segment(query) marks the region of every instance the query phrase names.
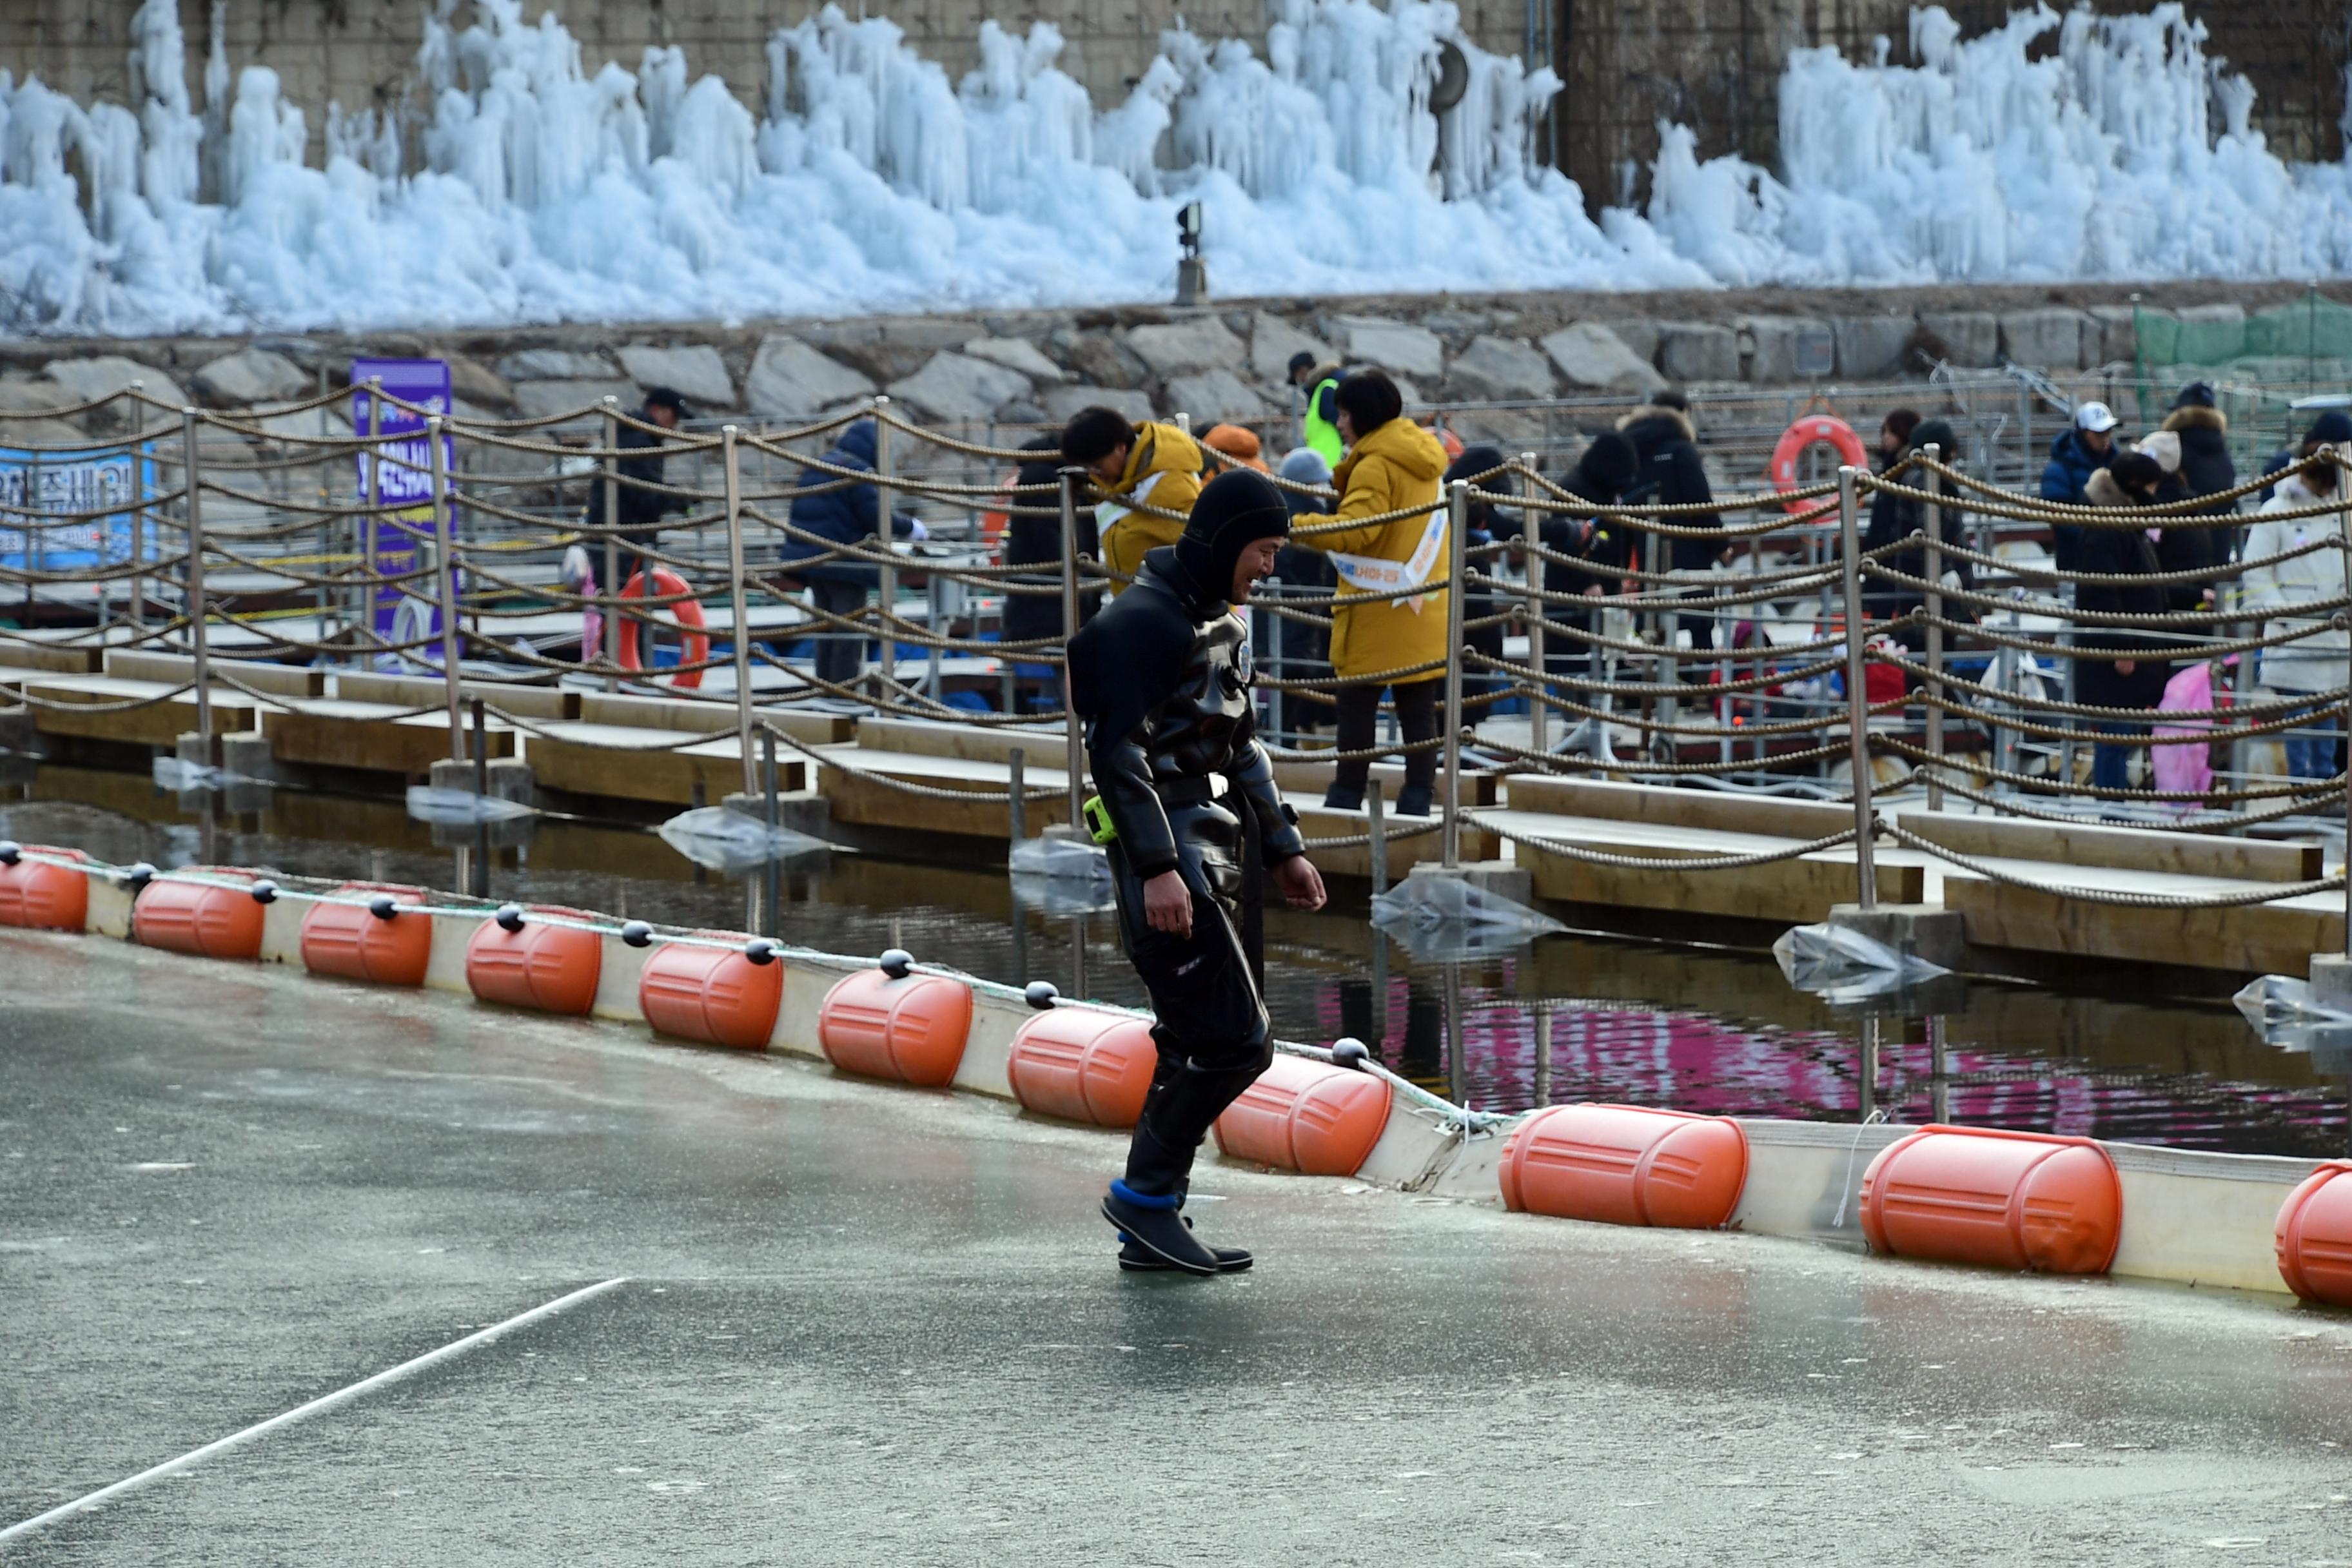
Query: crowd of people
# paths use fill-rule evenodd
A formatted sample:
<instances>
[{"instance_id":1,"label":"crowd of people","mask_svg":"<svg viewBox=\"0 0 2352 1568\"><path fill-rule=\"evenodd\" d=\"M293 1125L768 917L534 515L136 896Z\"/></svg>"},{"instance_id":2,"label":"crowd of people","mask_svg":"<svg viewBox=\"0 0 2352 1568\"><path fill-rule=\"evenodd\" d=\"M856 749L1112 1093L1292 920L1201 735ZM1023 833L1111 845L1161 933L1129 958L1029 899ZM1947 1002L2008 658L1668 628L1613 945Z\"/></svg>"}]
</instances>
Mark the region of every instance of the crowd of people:
<instances>
[{"instance_id":1,"label":"crowd of people","mask_svg":"<svg viewBox=\"0 0 2352 1568\"><path fill-rule=\"evenodd\" d=\"M1175 542L1207 479L1231 466L1337 495L1282 491L1297 531L1280 542L1275 574L1287 588L1337 599L1328 629L1304 617L1279 617L1263 656L1329 697L1292 704L1292 730L1332 729L1336 770L1324 804L1356 810L1364 804L1383 702L1393 714L1404 760L1397 813L1423 816L1432 809L1445 650L1446 486L1506 467L1501 450L1460 442L1407 416L1399 385L1381 369L1326 364L1302 353L1288 367L1301 402L1294 445L1272 461L1256 432L1227 424L1202 432L1096 405L1030 441L1012 483L1034 495L1068 466L1086 470L1074 547L1108 569L1108 588L1081 594L1080 624L1132 581L1149 552ZM2196 637L2128 618L2233 607L2262 622L2256 679L2267 696L2317 698L2344 685L2348 637L2320 610L2346 594L2342 542L2348 512L2286 515L2351 500L2340 471L2320 467L2263 491L2247 528L2188 521L2240 512L2227 419L2208 383L2183 386L2158 428L2130 440L2105 403L2084 401L2050 444L2039 493L2049 502L2112 511L2168 508L2143 528L2056 524L2051 544L2077 610L2103 616L2073 630L2074 702L2108 712L2090 720L2093 784L2109 791L2136 787L2129 761L2163 711L2227 701L2227 669L2195 654ZM1551 619L1600 637L1610 600L1725 565L1734 552L1706 533L1721 527L1688 399L1669 388L1593 436L1552 485L1592 512L1542 511L1537 521L1543 559L1524 565L1553 601ZM780 570L836 628L862 614L878 577L871 563L824 557L835 545L869 549L884 531L877 484L840 479L876 468L875 422L856 420L801 479ZM656 389L624 430L614 568L592 550L569 567L583 592L611 594L639 569L638 550L681 503L662 489L661 436L687 415L677 393ZM1035 504L1005 508L1001 560L1015 569L1001 631L1006 643L1045 648L1064 638L1062 519ZM1927 559L1927 502L1885 489L1873 495L1863 548L1912 584L1873 578L1864 595L1866 619L1916 653ZM1929 452L1958 464L1963 445L1950 422L1898 407L1880 425L1876 460L1883 471ZM2315 703L2284 742L2288 773L2302 780L2337 773L2337 710ZM1935 522L1939 580L1964 592L1974 585L1965 497L1948 489ZM1507 475L1486 480L1469 513L1469 542L1518 544L1525 529ZM837 630L817 638L816 676L835 689L851 686L862 667L864 637ZM2272 473L2330 446L2352 447L2352 416L2330 409L2268 464ZM1466 647L1499 661L1504 639L1492 588L1470 590ZM1686 626L1694 647L1739 648L1759 637L1753 622L1697 614ZM1627 527L1604 515L1612 507L1675 506L1675 535ZM1584 664L1589 647L1560 637L1548 647L1547 670L1563 675ZM1465 690L1475 699L1504 684L1474 658ZM895 510L887 525L892 538L922 539L924 524ZM2217 571L2243 562L2236 603L2219 598ZM587 521L604 521L607 486L591 487ZM2188 749L2151 748L2158 773Z\"/></svg>"}]
</instances>

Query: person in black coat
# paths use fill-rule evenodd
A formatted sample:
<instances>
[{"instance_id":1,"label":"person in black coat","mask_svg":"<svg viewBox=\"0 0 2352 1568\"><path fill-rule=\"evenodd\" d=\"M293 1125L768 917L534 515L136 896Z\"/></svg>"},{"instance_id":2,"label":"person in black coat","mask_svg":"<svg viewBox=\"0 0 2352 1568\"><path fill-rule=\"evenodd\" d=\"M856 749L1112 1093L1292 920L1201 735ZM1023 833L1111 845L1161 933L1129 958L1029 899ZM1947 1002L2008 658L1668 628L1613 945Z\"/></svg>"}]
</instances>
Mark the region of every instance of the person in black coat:
<instances>
[{"instance_id":1,"label":"person in black coat","mask_svg":"<svg viewBox=\"0 0 2352 1568\"><path fill-rule=\"evenodd\" d=\"M1615 568L1630 567L1643 535L1608 519L1546 511L1539 523L1539 538L1546 550ZM1563 489L1598 508L1615 504L1636 479L1641 462L1631 442L1612 430L1595 437L1571 469L1558 481ZM1594 602L1637 587L1612 573L1600 573L1552 559L1542 563L1541 583L1545 594ZM1586 668L1591 648L1570 637L1552 637L1547 641L1546 671L1556 674ZM1600 604L1572 605L1551 601L1547 607L1547 618L1598 633L1601 620Z\"/></svg>"},{"instance_id":2,"label":"person in black coat","mask_svg":"<svg viewBox=\"0 0 2352 1568\"><path fill-rule=\"evenodd\" d=\"M2172 669L2160 638L2137 628L2095 626L2077 632L2074 642L2083 648L2146 650L2149 656L2120 659L2085 658L2076 661L2075 700L2087 706L2156 710ZM2115 577L2150 576L2162 570L2156 542L2146 528L2082 528L2078 557L2073 569L2090 575ZM2109 468L2094 473L2084 490L2090 505L2104 509L2136 509L2154 505L2164 473L2155 458L2142 451L2121 453ZM2155 616L2169 608L2162 584L2078 584L2075 608L2103 613ZM2095 748L2092 784L2101 788L2127 789L2130 747L2099 745ZM2099 721L2095 728L2108 734L2143 733L2144 726L2123 721Z\"/></svg>"},{"instance_id":3,"label":"person in black coat","mask_svg":"<svg viewBox=\"0 0 2352 1568\"><path fill-rule=\"evenodd\" d=\"M614 569L608 574L603 536L592 536L584 542L601 595L612 595L642 568L642 552L657 539L663 517L688 510L687 499L646 487L665 484L664 432L676 429L688 415L680 394L665 386L648 390L635 417L659 429L648 431L630 423L619 426L615 445L618 448L646 451L646 456L616 458L614 467L618 532ZM590 477L586 522L593 529L606 526L606 482L600 468Z\"/></svg>"},{"instance_id":4,"label":"person in black coat","mask_svg":"<svg viewBox=\"0 0 2352 1568\"><path fill-rule=\"evenodd\" d=\"M1473 488L1465 544L1473 552L1506 536L1515 543L1520 529L1517 511L1501 509L1485 496L1491 491L1516 491L1516 479L1509 475L1497 475ZM1465 647L1493 659L1502 658L1507 628L1502 623L1473 627L1468 623L1494 616L1502 607L1496 590L1488 585L1467 590L1464 603ZM1452 485L1501 467L1506 459L1499 449L1488 445L1467 447L1443 475L1444 492L1450 495ZM1506 678L1474 660L1465 665L1464 681L1465 699L1501 690ZM1492 576L1499 564L1496 555L1471 556L1468 569Z\"/></svg>"},{"instance_id":5,"label":"person in black coat","mask_svg":"<svg viewBox=\"0 0 2352 1568\"><path fill-rule=\"evenodd\" d=\"M2229 418L2216 405L2211 385L2199 381L2182 388L2158 432L2179 437L2178 467L2165 499L2200 498L2234 489L2239 480L2228 444ZM2239 554L2239 531L2232 527L2200 531L2207 538L2201 553L2207 563L2219 564ZM2203 515L2232 515L2240 511L2240 500L2227 500L2201 508Z\"/></svg>"},{"instance_id":6,"label":"person in black coat","mask_svg":"<svg viewBox=\"0 0 2352 1568\"><path fill-rule=\"evenodd\" d=\"M1064 552L1057 495L1048 494L1015 497L1015 508L1044 509L1046 515L1024 515L1017 509L1008 516L1003 540L1003 563L1007 566L1033 566L1048 569L1012 578L1015 584L1055 586L1055 595L1008 594L1003 614L1003 636L1009 643L1063 637L1063 601L1058 593ZM1058 484L1058 437L1046 434L1025 442L1021 450L1042 455L1021 462L1012 481L1018 489ZM1080 506L1075 519L1079 554L1091 558L1098 553L1093 510ZM1088 621L1099 605L1099 592L1080 593L1079 624Z\"/></svg>"},{"instance_id":7,"label":"person in black coat","mask_svg":"<svg viewBox=\"0 0 2352 1568\"><path fill-rule=\"evenodd\" d=\"M1927 532L1927 503L1901 495L1881 490L1874 494L1869 524L1860 543L1865 553ZM1880 622L1900 621L1926 601L1923 590L1868 578L1864 595L1868 617ZM1957 433L1947 421L1937 418L1914 423L1899 448L1888 456L1888 468L1906 452L1937 447L1946 465L1955 464L1958 447ZM1940 525L1936 537L1947 547L1965 546L1967 513L1958 494L1950 494L1938 510ZM1879 561L1889 569L1924 579L1928 562L1924 547L1895 551ZM1956 574L1962 587L1973 586L1973 574L1969 563L1947 553L1939 555L1938 575ZM1937 479L1925 469L1907 470L1898 482L1909 489L1927 489ZM1924 632L1906 626L1896 635L1907 647L1924 647ZM1947 614L1958 607L1947 603Z\"/></svg>"},{"instance_id":8,"label":"person in black coat","mask_svg":"<svg viewBox=\"0 0 2352 1568\"><path fill-rule=\"evenodd\" d=\"M1617 427L1634 448L1639 463L1636 478L1619 499L1627 505L1704 505L1712 501L1712 491L1696 443L1696 426L1685 397L1678 391L1665 390L1620 420ZM1698 538L1675 538L1661 564L1681 571L1703 571L1729 554L1728 549ZM1672 520L1675 526L1720 529L1723 525L1719 513L1696 513Z\"/></svg>"},{"instance_id":9,"label":"person in black coat","mask_svg":"<svg viewBox=\"0 0 2352 1568\"><path fill-rule=\"evenodd\" d=\"M803 470L790 512L792 525L816 538L787 540L781 553L781 568L808 585L814 607L834 616L849 616L862 611L878 582L878 569L872 563L845 559L814 560L834 544L871 548L880 533L879 489L869 481L837 485L841 476L813 468ZM856 679L862 664L865 637L818 628L816 674L820 679L842 686ZM862 418L850 425L821 460L834 468L874 472L877 447L876 422ZM923 525L908 513L893 513L890 529L895 536L919 540L928 536Z\"/></svg>"}]
</instances>

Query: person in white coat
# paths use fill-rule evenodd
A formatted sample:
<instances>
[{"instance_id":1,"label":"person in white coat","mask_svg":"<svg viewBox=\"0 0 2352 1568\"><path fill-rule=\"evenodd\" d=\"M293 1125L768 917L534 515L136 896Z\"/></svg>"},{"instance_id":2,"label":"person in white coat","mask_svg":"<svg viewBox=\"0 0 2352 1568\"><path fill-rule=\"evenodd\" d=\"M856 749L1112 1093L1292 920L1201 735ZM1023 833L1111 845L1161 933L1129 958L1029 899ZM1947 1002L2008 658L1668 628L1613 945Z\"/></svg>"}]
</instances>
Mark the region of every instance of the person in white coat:
<instances>
[{"instance_id":1,"label":"person in white coat","mask_svg":"<svg viewBox=\"0 0 2352 1568\"><path fill-rule=\"evenodd\" d=\"M2245 608L2273 614L2263 627L2265 637L2302 632L2294 641L2261 649L2258 669L2261 685L2282 696L2323 692L2343 686L2347 679L2347 634L2327 626L2333 610L2303 616L2277 613L2338 599L2347 589L2342 541L2348 521L2346 510L2296 518L2275 515L2347 500L2345 473L2326 466L2282 480L2249 531L2242 559L2258 562L2324 538L2329 545L2274 564L2254 566L2244 574ZM2314 712L2285 738L2288 775L2301 780L2332 777L2337 714L2332 710Z\"/></svg>"}]
</instances>

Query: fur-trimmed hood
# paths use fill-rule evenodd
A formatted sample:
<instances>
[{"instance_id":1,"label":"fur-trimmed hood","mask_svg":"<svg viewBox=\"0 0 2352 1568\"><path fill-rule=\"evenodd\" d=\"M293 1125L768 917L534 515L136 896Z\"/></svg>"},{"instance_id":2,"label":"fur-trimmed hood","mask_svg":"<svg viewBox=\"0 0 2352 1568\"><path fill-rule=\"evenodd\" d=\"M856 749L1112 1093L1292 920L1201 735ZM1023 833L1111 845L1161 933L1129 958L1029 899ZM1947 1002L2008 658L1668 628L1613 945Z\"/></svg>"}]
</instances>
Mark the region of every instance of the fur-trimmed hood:
<instances>
[{"instance_id":1,"label":"fur-trimmed hood","mask_svg":"<svg viewBox=\"0 0 2352 1568\"><path fill-rule=\"evenodd\" d=\"M2219 409L2194 405L2185 405L2172 410L2163 421L2161 428L2166 431L2179 432L2195 428L2210 429L2226 434L2230 425L2225 413Z\"/></svg>"},{"instance_id":2,"label":"fur-trimmed hood","mask_svg":"<svg viewBox=\"0 0 2352 1568\"><path fill-rule=\"evenodd\" d=\"M1617 421L1616 427L1620 432L1630 432L1635 426L1660 420L1672 422L1683 440L1696 442L1696 425L1686 411L1660 405L1645 405L1636 408Z\"/></svg>"},{"instance_id":3,"label":"fur-trimmed hood","mask_svg":"<svg viewBox=\"0 0 2352 1568\"><path fill-rule=\"evenodd\" d=\"M2139 504L2127 493L2108 468L2100 468L2093 472L2084 486L2085 500L2090 506L2104 508L2131 508Z\"/></svg>"}]
</instances>

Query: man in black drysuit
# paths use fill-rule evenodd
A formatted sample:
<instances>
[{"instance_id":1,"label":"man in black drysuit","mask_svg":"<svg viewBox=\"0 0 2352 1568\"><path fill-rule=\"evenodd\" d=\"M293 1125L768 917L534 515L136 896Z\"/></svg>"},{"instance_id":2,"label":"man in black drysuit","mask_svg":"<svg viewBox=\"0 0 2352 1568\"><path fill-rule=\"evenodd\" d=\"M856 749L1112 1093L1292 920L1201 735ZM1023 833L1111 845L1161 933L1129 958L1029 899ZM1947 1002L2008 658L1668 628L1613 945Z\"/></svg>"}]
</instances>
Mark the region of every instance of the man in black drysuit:
<instances>
[{"instance_id":1,"label":"man in black drysuit","mask_svg":"<svg viewBox=\"0 0 2352 1568\"><path fill-rule=\"evenodd\" d=\"M1203 1246L1181 1215L1194 1154L1216 1119L1273 1060L1255 943L1245 937L1259 893L1250 863L1258 860L1293 908L1319 909L1326 894L1255 733L1246 626L1235 610L1272 569L1290 519L1282 494L1260 473L1236 468L1204 487L1176 544L1150 551L1132 587L1114 600L1067 645L1073 710L1084 719L1090 772L1112 831L1108 856L1125 947L1152 998L1159 1059L1121 1179L1113 1181L1102 1212L1122 1233L1121 1268L1209 1274L1248 1268L1248 1252Z\"/></svg>"}]
</instances>

